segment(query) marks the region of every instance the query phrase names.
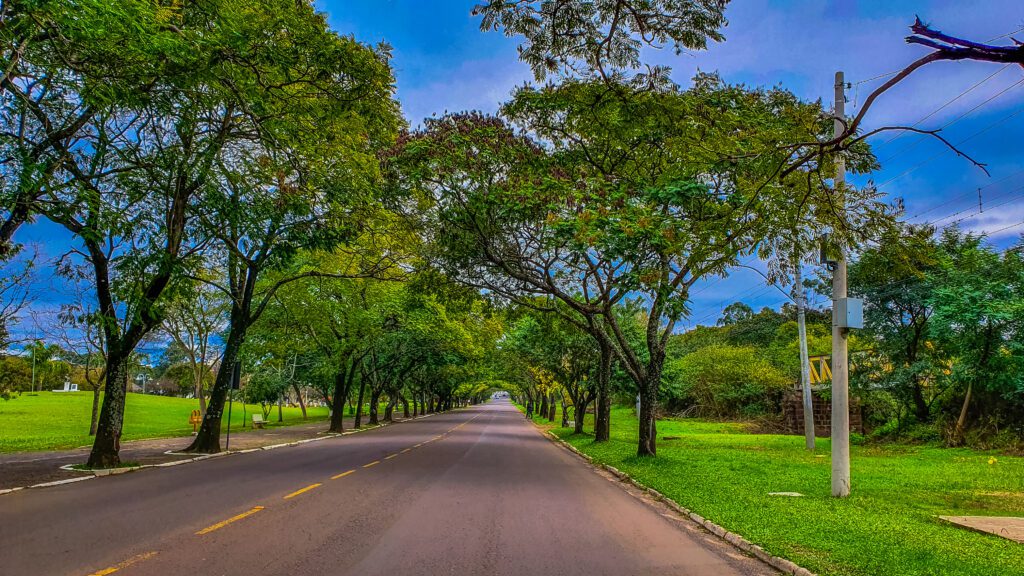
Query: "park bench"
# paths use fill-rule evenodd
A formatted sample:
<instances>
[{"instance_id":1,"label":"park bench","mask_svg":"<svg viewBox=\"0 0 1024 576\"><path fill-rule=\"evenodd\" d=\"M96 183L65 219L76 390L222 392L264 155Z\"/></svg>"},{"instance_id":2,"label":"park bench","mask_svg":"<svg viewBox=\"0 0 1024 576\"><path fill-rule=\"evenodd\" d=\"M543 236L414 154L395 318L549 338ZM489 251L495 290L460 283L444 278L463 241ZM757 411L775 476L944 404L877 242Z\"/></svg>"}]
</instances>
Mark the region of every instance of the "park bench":
<instances>
[{"instance_id":1,"label":"park bench","mask_svg":"<svg viewBox=\"0 0 1024 576\"><path fill-rule=\"evenodd\" d=\"M258 428L262 429L266 423L266 421L261 414L252 414L252 424L254 429Z\"/></svg>"}]
</instances>

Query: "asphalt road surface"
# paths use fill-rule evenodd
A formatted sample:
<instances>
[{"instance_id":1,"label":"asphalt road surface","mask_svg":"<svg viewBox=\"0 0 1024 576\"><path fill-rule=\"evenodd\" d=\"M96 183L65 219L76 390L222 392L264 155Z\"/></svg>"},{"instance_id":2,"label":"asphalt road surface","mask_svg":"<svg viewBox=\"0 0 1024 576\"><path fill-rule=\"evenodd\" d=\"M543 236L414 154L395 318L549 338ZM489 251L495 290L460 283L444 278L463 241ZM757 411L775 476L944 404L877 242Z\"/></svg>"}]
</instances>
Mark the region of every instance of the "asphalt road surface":
<instances>
[{"instance_id":1,"label":"asphalt road surface","mask_svg":"<svg viewBox=\"0 0 1024 576\"><path fill-rule=\"evenodd\" d=\"M314 575L439 574L464 575L579 575L770 574L775 572L656 505L646 502L545 438L505 400L353 435L270 451L263 451L0 496L0 574L6 575Z\"/></svg>"}]
</instances>

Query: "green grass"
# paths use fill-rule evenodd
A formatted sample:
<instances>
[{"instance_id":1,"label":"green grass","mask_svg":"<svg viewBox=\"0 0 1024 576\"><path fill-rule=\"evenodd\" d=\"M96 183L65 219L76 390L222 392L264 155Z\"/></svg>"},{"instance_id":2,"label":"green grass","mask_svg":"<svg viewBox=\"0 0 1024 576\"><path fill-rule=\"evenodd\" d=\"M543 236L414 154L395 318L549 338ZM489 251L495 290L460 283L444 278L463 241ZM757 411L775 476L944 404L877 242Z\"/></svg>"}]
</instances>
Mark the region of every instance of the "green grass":
<instances>
[{"instance_id":1,"label":"green grass","mask_svg":"<svg viewBox=\"0 0 1024 576\"><path fill-rule=\"evenodd\" d=\"M36 395L26 393L6 401L0 400L0 452L34 451L72 448L91 444L92 440L88 433L91 410L92 394L88 392L68 393L41 392ZM122 441L137 439L182 436L190 434L193 428L189 423L189 415L199 406L196 400L129 393L127 397ZM303 423L300 409L285 407L283 411L284 425ZM232 432L241 431L243 420L242 404L235 402L232 409ZM327 408L307 408L310 421L327 418ZM248 405L244 414L247 430L250 426L252 414L260 411L259 405ZM270 426L278 425L276 406L268 418ZM225 416L222 429L228 427Z\"/></svg>"},{"instance_id":2,"label":"green grass","mask_svg":"<svg viewBox=\"0 0 1024 576\"><path fill-rule=\"evenodd\" d=\"M988 576L1024 574L1024 545L990 535L975 533L943 523L936 515L1024 516L1024 459L973 450L897 445L852 447L852 495L844 500L830 497L829 439L818 439L816 453L806 452L801 436L747 434L741 424L683 420L659 421L657 458L636 458L636 419L631 408L615 408L612 418L612 441L596 445L588 435L573 435L571 429L554 428L555 433L599 461L616 467L682 505L776 554L823 575L967 575ZM793 491L806 495L801 498L769 497L768 492ZM662 441L665 435L682 436L680 440Z\"/></svg>"}]
</instances>

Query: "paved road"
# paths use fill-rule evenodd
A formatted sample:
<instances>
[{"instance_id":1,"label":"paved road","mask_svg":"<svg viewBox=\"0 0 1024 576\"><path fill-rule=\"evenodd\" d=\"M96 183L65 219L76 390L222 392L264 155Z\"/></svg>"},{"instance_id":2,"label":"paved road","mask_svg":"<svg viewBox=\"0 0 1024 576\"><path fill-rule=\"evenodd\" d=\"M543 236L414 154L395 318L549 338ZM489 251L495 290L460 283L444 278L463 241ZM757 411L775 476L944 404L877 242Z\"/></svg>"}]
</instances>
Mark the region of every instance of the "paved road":
<instances>
[{"instance_id":1,"label":"paved road","mask_svg":"<svg viewBox=\"0 0 1024 576\"><path fill-rule=\"evenodd\" d=\"M508 402L497 402L345 437L272 451L263 451L51 488L22 491L0 497L1 575L203 575L332 574L575 575L772 574L770 569L659 508L637 498L566 451L545 440Z\"/></svg>"}]
</instances>

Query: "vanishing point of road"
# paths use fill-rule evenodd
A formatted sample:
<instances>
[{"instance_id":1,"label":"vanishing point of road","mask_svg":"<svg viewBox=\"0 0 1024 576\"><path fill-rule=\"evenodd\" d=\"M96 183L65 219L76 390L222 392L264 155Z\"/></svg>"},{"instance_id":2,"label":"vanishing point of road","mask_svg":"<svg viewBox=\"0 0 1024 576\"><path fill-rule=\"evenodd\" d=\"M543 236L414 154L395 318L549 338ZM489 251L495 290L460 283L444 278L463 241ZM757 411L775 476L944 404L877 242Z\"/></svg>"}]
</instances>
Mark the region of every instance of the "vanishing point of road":
<instances>
[{"instance_id":1,"label":"vanishing point of road","mask_svg":"<svg viewBox=\"0 0 1024 576\"><path fill-rule=\"evenodd\" d=\"M480 575L748 575L775 572L655 504L643 500L546 439L506 401L493 402L348 436L271 451L263 451L0 496L0 575L42 575L334 575L421 574Z\"/></svg>"}]
</instances>

